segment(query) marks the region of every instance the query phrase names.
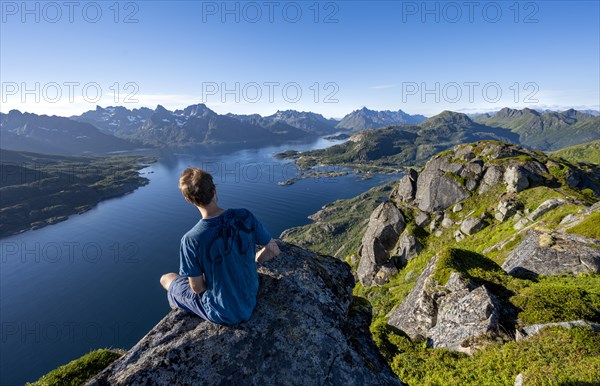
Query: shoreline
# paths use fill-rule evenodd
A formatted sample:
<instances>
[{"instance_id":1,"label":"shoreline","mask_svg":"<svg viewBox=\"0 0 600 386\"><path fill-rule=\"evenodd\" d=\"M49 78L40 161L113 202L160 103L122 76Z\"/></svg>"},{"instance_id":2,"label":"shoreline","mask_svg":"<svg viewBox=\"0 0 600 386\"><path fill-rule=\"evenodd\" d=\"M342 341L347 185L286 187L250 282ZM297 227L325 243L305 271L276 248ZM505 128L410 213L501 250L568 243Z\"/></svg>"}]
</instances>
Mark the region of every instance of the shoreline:
<instances>
[{"instance_id":1,"label":"shoreline","mask_svg":"<svg viewBox=\"0 0 600 386\"><path fill-rule=\"evenodd\" d=\"M22 179L12 184L8 181L7 185L2 187L5 192L3 196L3 205L0 211L1 222L0 227L0 239L39 229L66 221L73 216L85 213L97 207L100 202L125 196L150 183L150 179L141 175L139 171L158 161L155 157L114 155L89 158L86 162L74 161L65 156L57 162L43 164L30 162L22 162L18 164L2 161L3 169L13 167L18 176L12 179ZM36 174L32 182L27 183L28 175L33 169ZM27 193L34 190L37 196L32 198ZM116 165L117 169L112 168Z\"/></svg>"}]
</instances>

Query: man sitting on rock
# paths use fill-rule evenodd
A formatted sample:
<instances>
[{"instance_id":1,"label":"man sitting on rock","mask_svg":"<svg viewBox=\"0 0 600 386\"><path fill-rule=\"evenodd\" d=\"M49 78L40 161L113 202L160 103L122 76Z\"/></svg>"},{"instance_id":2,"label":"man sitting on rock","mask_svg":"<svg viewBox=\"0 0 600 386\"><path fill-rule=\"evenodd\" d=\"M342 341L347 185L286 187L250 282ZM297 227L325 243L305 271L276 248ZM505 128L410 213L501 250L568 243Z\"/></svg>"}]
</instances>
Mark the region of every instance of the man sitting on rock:
<instances>
[{"instance_id":1,"label":"man sitting on rock","mask_svg":"<svg viewBox=\"0 0 600 386\"><path fill-rule=\"evenodd\" d=\"M236 324L249 319L255 306L258 289L257 263L268 261L280 253L278 246L258 219L247 209L223 209L219 207L216 189L211 174L197 168L187 168L182 174L179 180L179 188L187 201L198 208L203 218L181 238L179 275L169 272L161 277L160 282L167 291L171 307L194 313L211 322L222 324ZM255 244L265 246L255 254Z\"/></svg>"}]
</instances>

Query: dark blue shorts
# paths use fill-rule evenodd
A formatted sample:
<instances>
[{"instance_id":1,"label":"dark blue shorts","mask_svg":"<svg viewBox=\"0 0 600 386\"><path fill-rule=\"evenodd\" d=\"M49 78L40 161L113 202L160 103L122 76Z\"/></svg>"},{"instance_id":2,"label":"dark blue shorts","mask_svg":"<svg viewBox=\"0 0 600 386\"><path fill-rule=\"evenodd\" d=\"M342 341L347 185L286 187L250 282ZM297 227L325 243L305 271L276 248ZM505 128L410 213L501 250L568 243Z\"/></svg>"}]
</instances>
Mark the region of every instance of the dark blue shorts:
<instances>
[{"instance_id":1,"label":"dark blue shorts","mask_svg":"<svg viewBox=\"0 0 600 386\"><path fill-rule=\"evenodd\" d=\"M187 312L193 313L210 322L210 320L202 304L202 294L198 294L194 293L189 284L188 278L185 276L180 276L172 281L167 292L169 304L173 308L177 308Z\"/></svg>"}]
</instances>

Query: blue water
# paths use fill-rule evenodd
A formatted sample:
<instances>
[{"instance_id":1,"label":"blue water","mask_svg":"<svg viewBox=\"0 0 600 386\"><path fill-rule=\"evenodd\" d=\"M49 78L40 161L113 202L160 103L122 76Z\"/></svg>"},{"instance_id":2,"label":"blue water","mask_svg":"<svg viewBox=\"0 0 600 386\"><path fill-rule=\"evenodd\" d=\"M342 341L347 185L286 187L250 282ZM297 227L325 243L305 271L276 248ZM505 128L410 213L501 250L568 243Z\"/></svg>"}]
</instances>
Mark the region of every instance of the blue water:
<instances>
[{"instance_id":1,"label":"blue water","mask_svg":"<svg viewBox=\"0 0 600 386\"><path fill-rule=\"evenodd\" d=\"M274 159L273 154L291 148L302 150L332 146L332 141L320 139L316 141L246 150L232 150L202 147L160 152L158 162L141 171L152 182L128 195L103 202L92 210L61 223L0 240L1 261L0 278L1 338L0 367L0 385L16 385L35 380L50 370L97 348L130 348L152 328L169 310L166 295L158 280L161 274L178 270L178 249L181 236L199 220L199 211L184 201L177 187L178 176L186 166L197 166L212 171L222 207L245 207L253 211L275 238L285 229L309 223L307 216L315 212L323 205L336 199L353 197L395 176L377 176L367 181L354 175L332 178L306 179L289 186L279 186L275 183L297 175L297 169L288 162Z\"/></svg>"}]
</instances>

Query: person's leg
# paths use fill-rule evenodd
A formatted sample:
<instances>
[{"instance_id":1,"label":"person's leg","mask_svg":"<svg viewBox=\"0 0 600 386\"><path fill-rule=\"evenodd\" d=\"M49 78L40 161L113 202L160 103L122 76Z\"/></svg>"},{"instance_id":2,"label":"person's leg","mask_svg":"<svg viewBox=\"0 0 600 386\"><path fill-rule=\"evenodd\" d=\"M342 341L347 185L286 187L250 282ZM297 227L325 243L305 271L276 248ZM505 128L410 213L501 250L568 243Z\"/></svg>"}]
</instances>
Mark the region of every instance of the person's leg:
<instances>
[{"instance_id":1,"label":"person's leg","mask_svg":"<svg viewBox=\"0 0 600 386\"><path fill-rule=\"evenodd\" d=\"M170 285L173 281L179 277L180 276L172 272L162 275L160 279L160 282L164 289L168 291Z\"/></svg>"},{"instance_id":2,"label":"person's leg","mask_svg":"<svg viewBox=\"0 0 600 386\"><path fill-rule=\"evenodd\" d=\"M189 285L188 278L184 276L179 276L177 275L169 284L167 292L168 301L172 309L178 308L184 311L193 313L201 317L206 320L210 321L210 320L202 304L202 295L194 293Z\"/></svg>"}]
</instances>

